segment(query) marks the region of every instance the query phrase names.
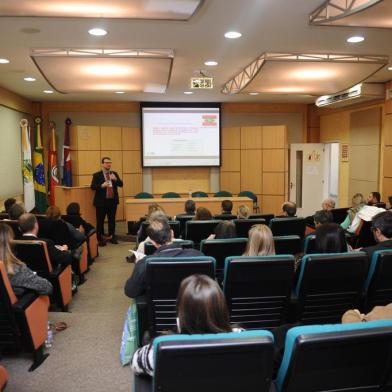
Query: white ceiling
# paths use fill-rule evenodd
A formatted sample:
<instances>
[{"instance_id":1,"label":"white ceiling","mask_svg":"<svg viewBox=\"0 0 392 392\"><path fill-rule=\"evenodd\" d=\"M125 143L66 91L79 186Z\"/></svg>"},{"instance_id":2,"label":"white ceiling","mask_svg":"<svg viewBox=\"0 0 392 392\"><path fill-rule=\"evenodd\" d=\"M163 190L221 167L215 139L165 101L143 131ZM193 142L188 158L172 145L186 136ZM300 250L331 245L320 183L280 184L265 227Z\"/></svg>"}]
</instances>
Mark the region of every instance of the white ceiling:
<instances>
[{"instance_id":1,"label":"white ceiling","mask_svg":"<svg viewBox=\"0 0 392 392\"><path fill-rule=\"evenodd\" d=\"M314 98L307 96L268 94L250 96L245 94L225 95L220 92L223 85L263 52L337 53L342 54L385 55L392 57L392 29L375 29L352 27L308 26L309 14L322 4L323 0L205 0L204 4L189 21L159 21L153 20L42 18L36 17L0 17L0 58L5 57L11 60L10 64L0 65L0 85L30 99L38 101L150 101L285 102L313 102ZM46 95L41 91L51 88L30 59L30 51L34 48L174 49L174 58L171 78L165 94L137 93L118 94L97 92ZM214 76L214 90L196 91L194 95L186 96L182 92L189 90L189 79L202 68L209 76ZM384 82L392 79L392 72L384 69L370 78L369 82ZM91 27L104 27L109 32L105 37L92 37L87 32ZM350 36L359 34L365 36L365 41L358 44L350 44L345 41ZM241 39L231 40L224 38L224 33L231 30L241 31ZM216 67L208 67L203 64L205 60L216 60L220 64ZM26 75L38 78L36 82L28 83L23 80ZM40 29L39 33L24 33L21 29Z\"/></svg>"}]
</instances>

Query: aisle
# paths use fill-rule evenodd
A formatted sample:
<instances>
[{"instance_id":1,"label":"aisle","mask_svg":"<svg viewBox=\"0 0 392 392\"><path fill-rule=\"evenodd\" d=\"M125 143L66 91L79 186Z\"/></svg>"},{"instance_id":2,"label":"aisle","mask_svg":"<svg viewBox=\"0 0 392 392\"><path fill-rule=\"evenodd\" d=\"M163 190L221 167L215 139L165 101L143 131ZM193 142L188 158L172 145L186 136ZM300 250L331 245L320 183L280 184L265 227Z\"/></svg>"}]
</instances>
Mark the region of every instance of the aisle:
<instances>
[{"instance_id":1,"label":"aisle","mask_svg":"<svg viewBox=\"0 0 392 392\"><path fill-rule=\"evenodd\" d=\"M109 245L104 248L100 248L100 256L93 265L87 276L87 282L80 287L70 307L70 313L49 313L50 319L54 321L66 321L69 329L54 335L54 346L49 350L50 355L40 367L33 372L27 372L32 360L27 356L20 356L13 358L6 357L1 361L6 367L10 376L10 381L6 390L12 392L46 392L85 391L104 392L108 391L125 392L131 391L132 385L131 373L129 367L122 368L119 361L119 349L124 317L130 301L123 293L123 288L125 281L132 271L133 265L124 262L127 250L131 248L131 243L121 243L117 245Z\"/></svg>"}]
</instances>

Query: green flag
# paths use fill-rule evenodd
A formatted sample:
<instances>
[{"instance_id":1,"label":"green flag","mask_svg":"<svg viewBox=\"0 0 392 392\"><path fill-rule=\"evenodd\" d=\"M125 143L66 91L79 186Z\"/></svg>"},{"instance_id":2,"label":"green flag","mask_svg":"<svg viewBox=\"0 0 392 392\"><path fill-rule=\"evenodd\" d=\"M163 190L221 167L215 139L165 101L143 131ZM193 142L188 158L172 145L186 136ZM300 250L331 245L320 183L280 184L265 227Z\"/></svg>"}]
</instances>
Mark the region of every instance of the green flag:
<instances>
[{"instance_id":1,"label":"green flag","mask_svg":"<svg viewBox=\"0 0 392 392\"><path fill-rule=\"evenodd\" d=\"M36 126L36 131L34 135L34 149L33 156L34 178L35 202L36 207L39 213L45 213L48 206L46 191L45 182L45 173L43 157L43 149L41 139L41 128L40 126L41 120L38 116L35 120Z\"/></svg>"}]
</instances>

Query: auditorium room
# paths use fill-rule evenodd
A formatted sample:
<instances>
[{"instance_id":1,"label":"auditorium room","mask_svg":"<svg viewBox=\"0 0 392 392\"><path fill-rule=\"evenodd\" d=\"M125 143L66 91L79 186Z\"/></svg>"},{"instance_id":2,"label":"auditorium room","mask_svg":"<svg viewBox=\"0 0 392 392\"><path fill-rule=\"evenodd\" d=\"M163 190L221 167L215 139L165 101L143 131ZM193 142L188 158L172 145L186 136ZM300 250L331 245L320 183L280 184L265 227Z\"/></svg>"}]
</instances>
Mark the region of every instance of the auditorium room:
<instances>
[{"instance_id":1,"label":"auditorium room","mask_svg":"<svg viewBox=\"0 0 392 392\"><path fill-rule=\"evenodd\" d=\"M0 0L0 392L238 392L392 392L392 40L392 0Z\"/></svg>"}]
</instances>

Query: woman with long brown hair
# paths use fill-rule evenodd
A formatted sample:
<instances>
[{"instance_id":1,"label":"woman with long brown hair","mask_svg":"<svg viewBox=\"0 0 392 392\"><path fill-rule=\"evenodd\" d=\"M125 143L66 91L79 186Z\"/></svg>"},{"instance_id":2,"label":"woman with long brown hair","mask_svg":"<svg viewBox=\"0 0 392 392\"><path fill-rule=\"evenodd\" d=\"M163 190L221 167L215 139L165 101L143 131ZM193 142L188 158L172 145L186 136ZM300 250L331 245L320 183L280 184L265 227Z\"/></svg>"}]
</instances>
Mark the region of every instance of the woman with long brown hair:
<instances>
[{"instance_id":1,"label":"woman with long brown hair","mask_svg":"<svg viewBox=\"0 0 392 392\"><path fill-rule=\"evenodd\" d=\"M255 225L249 230L249 239L243 256L264 256L275 255L275 249L273 237L272 233L269 227L263 224Z\"/></svg>"},{"instance_id":2,"label":"woman with long brown hair","mask_svg":"<svg viewBox=\"0 0 392 392\"><path fill-rule=\"evenodd\" d=\"M181 283L177 298L177 320L178 332L182 334L199 334L212 333L239 332L243 329L231 327L229 320L229 314L226 301L224 295L217 282L205 275L200 275L196 274L185 278ZM134 372L138 374L146 373L153 376L154 368L153 353L152 344L141 347L135 353L131 362L131 366Z\"/></svg>"},{"instance_id":3,"label":"woman with long brown hair","mask_svg":"<svg viewBox=\"0 0 392 392\"><path fill-rule=\"evenodd\" d=\"M47 280L39 276L31 270L13 254L11 247L11 242L13 238L13 233L11 228L6 224L0 222L0 259L4 264L12 287L16 295L21 295L26 289L34 291L42 295L46 295L51 293L53 289L51 283Z\"/></svg>"}]
</instances>

